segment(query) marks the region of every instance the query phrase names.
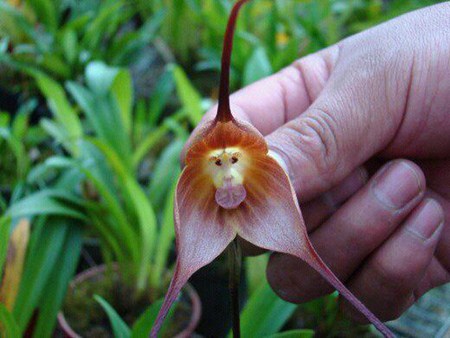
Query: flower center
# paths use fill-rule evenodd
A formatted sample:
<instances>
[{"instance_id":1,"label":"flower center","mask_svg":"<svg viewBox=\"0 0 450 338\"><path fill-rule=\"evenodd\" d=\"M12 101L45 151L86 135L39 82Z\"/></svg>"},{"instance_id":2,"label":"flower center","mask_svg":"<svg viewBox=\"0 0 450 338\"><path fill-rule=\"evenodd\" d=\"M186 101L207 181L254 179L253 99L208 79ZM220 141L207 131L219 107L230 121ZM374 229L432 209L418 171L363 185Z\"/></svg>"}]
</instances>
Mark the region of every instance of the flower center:
<instances>
[{"instance_id":1,"label":"flower center","mask_svg":"<svg viewBox=\"0 0 450 338\"><path fill-rule=\"evenodd\" d=\"M238 148L227 148L223 149L215 150L210 153L209 164L209 172L213 180L214 186L216 187L215 200L220 206L226 209L235 209L243 202L246 197L246 191L243 185L243 172L245 168L245 160Z\"/></svg>"}]
</instances>

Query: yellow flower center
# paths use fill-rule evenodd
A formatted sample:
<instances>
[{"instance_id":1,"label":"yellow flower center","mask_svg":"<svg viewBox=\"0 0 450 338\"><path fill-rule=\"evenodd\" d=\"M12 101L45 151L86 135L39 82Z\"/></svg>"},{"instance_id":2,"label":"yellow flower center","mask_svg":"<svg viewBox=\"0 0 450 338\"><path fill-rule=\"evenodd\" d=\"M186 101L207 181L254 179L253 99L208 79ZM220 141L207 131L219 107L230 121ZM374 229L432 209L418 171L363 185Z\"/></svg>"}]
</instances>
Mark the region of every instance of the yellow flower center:
<instances>
[{"instance_id":1,"label":"yellow flower center","mask_svg":"<svg viewBox=\"0 0 450 338\"><path fill-rule=\"evenodd\" d=\"M222 207L226 209L233 209L238 207L244 200L246 196L246 192L243 185L244 179L243 175L246 165L246 160L241 151L237 148L226 148L212 151L209 155L208 168L208 172L212 179L216 190L215 198L217 203Z\"/></svg>"},{"instance_id":2,"label":"yellow flower center","mask_svg":"<svg viewBox=\"0 0 450 338\"><path fill-rule=\"evenodd\" d=\"M243 171L245 167L245 161L242 155L238 148L226 148L212 151L209 155L209 161L208 170L216 188L221 188L225 186L225 184L231 183L231 185L241 185L243 182Z\"/></svg>"}]
</instances>

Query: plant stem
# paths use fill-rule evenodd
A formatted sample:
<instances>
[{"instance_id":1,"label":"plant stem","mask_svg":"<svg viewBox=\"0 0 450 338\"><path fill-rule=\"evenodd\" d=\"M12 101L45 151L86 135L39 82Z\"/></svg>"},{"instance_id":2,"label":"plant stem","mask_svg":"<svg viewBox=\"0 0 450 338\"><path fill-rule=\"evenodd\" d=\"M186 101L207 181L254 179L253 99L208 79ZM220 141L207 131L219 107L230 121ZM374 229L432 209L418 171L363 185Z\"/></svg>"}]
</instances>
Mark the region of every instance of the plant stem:
<instances>
[{"instance_id":1,"label":"plant stem","mask_svg":"<svg viewBox=\"0 0 450 338\"><path fill-rule=\"evenodd\" d=\"M231 300L232 320L232 329L234 338L240 338L240 317L239 294L239 290L241 269L242 259L242 254L240 246L236 238L229 246L229 287Z\"/></svg>"}]
</instances>

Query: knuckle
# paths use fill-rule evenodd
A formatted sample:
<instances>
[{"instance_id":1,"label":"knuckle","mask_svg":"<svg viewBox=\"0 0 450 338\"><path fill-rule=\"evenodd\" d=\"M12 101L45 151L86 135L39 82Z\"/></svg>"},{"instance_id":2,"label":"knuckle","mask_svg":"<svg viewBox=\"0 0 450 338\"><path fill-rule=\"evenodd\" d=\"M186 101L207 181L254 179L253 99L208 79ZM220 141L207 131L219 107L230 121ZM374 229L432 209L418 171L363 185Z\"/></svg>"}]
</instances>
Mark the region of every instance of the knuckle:
<instances>
[{"instance_id":1,"label":"knuckle","mask_svg":"<svg viewBox=\"0 0 450 338\"><path fill-rule=\"evenodd\" d=\"M339 162L338 159L338 146L336 134L336 126L335 122L329 113L322 109L314 108L313 112L310 116L302 118L300 122L293 125L293 129L299 134L299 142L302 143L302 147L303 155L307 157L316 167L319 174L325 177L337 170Z\"/></svg>"}]
</instances>

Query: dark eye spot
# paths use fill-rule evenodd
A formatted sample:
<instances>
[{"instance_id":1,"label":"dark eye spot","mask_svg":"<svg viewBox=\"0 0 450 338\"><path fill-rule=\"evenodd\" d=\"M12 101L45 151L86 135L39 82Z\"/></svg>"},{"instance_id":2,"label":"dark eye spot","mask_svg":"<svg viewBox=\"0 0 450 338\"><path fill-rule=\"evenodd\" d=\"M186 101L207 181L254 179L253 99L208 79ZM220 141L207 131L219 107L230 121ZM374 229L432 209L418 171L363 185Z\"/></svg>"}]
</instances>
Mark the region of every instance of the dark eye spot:
<instances>
[{"instance_id":1,"label":"dark eye spot","mask_svg":"<svg viewBox=\"0 0 450 338\"><path fill-rule=\"evenodd\" d=\"M215 162L215 163L217 166L221 166L222 164L222 163L221 159L217 159Z\"/></svg>"},{"instance_id":2,"label":"dark eye spot","mask_svg":"<svg viewBox=\"0 0 450 338\"><path fill-rule=\"evenodd\" d=\"M238 162L238 158L234 156L231 158L231 163L234 164L237 162Z\"/></svg>"}]
</instances>

